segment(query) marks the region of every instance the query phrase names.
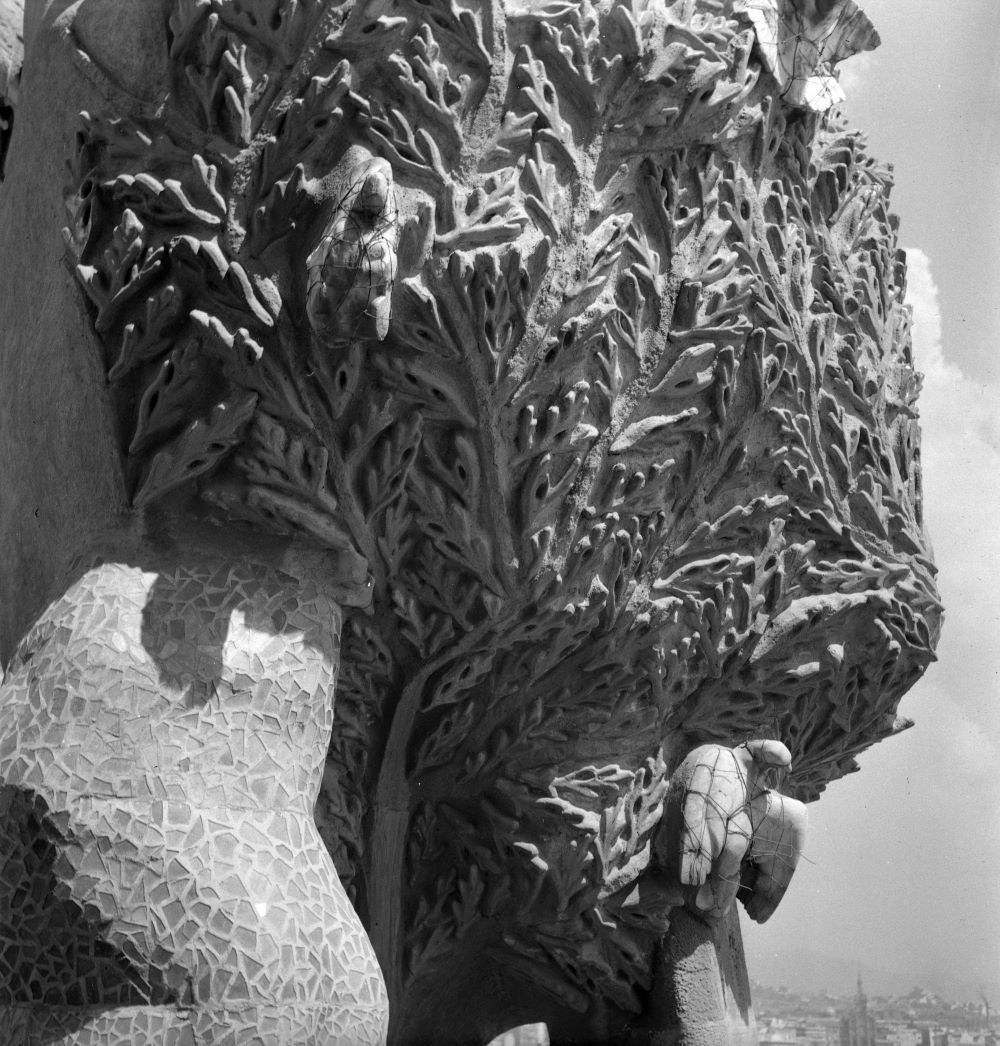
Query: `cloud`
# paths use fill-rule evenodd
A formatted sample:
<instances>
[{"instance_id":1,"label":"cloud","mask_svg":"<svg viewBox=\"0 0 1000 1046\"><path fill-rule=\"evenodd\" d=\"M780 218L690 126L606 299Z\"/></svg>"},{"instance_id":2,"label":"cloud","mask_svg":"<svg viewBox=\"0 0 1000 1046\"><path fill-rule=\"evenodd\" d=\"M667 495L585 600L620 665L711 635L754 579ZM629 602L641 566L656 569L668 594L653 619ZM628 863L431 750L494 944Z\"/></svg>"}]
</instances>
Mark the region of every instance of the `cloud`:
<instances>
[{"instance_id":1,"label":"cloud","mask_svg":"<svg viewBox=\"0 0 1000 1046\"><path fill-rule=\"evenodd\" d=\"M902 813L900 826L922 842L902 859L938 888L923 898L913 884L899 886L925 915L920 924L938 944L925 949L941 966L973 982L1000 968L1000 894L995 888L1000 842L994 828L1000 809L1000 562L1000 385L970 378L949 357L950 346L943 340L939 296L929 257L919 249L908 249L908 301L913 309L913 345L916 368L925 374L920 407L925 522L933 542L946 618L936 663L901 706L918 724L889 758L898 787L901 773L908 774L904 796L913 800Z\"/></svg>"},{"instance_id":2,"label":"cloud","mask_svg":"<svg viewBox=\"0 0 1000 1046\"><path fill-rule=\"evenodd\" d=\"M947 347L943 344L939 297L927 255L918 249L908 249L908 301L913 307L914 362L925 378L919 405L922 433L924 512L940 572L939 582L948 615L939 655L948 659L948 673L956 700L963 685L987 692L994 699L1000 695L1000 599L994 585L1000 577L1000 546L997 523L1000 516L1000 387L971 379L947 357ZM1000 737L1000 704L990 699L992 724ZM966 658L951 659L962 651Z\"/></svg>"},{"instance_id":3,"label":"cloud","mask_svg":"<svg viewBox=\"0 0 1000 1046\"><path fill-rule=\"evenodd\" d=\"M838 81L848 103L861 94L864 88L864 83L870 72L873 64L871 54L855 55L848 60L839 64L836 69Z\"/></svg>"},{"instance_id":4,"label":"cloud","mask_svg":"<svg viewBox=\"0 0 1000 1046\"><path fill-rule=\"evenodd\" d=\"M970 379L948 357L948 346L943 343L939 298L928 257L922 251L909 249L907 299L913 308L914 363L925 375L920 401L925 521L933 543L946 619L938 653L939 659L913 693L915 719L928 741L933 740L939 772L959 794L976 796L977 800L961 817L970 842L978 837L981 848L1000 860L1000 844L988 828L1000 811L1000 592L1000 526L1000 386ZM955 815L944 802L937 811L942 818ZM910 712L912 705L904 698L903 712Z\"/></svg>"}]
</instances>

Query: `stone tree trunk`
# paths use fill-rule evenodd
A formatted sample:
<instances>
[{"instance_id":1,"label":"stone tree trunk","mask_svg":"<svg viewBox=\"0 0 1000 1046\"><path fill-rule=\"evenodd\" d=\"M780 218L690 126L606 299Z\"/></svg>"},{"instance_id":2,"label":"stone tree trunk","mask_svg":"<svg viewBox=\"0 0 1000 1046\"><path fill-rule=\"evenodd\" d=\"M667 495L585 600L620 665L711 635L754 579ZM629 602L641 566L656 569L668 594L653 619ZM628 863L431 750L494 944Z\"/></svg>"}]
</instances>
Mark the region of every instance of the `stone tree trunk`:
<instances>
[{"instance_id":1,"label":"stone tree trunk","mask_svg":"<svg viewBox=\"0 0 1000 1046\"><path fill-rule=\"evenodd\" d=\"M803 844L805 808L864 748L907 727L897 703L931 661L941 618L921 513L919 442L903 258L888 207L891 176L838 117L837 62L879 41L853 0L34 0L0 3L0 535L4 548L0 622L0 1041L16 1044L484 1044L507 1027L544 1020L555 1044L738 1046L756 1038L735 901L762 922L782 899Z\"/></svg>"}]
</instances>

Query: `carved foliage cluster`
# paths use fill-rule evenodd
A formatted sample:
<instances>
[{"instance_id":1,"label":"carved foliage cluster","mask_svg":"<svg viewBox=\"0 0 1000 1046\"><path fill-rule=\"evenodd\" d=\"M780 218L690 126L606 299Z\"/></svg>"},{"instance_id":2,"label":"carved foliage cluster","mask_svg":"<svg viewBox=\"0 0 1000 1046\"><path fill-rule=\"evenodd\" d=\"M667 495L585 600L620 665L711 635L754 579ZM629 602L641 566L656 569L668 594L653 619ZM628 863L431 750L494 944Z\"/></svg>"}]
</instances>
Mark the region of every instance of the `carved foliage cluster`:
<instances>
[{"instance_id":1,"label":"carved foliage cluster","mask_svg":"<svg viewBox=\"0 0 1000 1046\"><path fill-rule=\"evenodd\" d=\"M348 3L176 0L169 35L173 79L164 105L147 117L84 119L70 242L104 347L137 505L192 486L227 512L366 556L374 579L375 609L345 625L338 716L319 813L360 910L400 903L404 933L391 986L430 974L472 928L492 919L497 950L520 959L566 1005L582 1007L596 991L629 1010L648 977L648 950L664 916L629 900L660 813L668 769L695 743L779 736L793 752L791 790L808 799L853 765L853 754L904 725L894 708L931 658L939 611L922 531L912 364L887 173L865 157L860 138L786 106L755 51L752 27L723 0L465 3L454 0L360 0ZM390 163L400 200L400 230L388 336L317 340L305 317L305 259L333 220L324 179L351 146ZM379 806L410 810L405 836L391 839ZM373 873L372 838L398 867Z\"/></svg>"}]
</instances>

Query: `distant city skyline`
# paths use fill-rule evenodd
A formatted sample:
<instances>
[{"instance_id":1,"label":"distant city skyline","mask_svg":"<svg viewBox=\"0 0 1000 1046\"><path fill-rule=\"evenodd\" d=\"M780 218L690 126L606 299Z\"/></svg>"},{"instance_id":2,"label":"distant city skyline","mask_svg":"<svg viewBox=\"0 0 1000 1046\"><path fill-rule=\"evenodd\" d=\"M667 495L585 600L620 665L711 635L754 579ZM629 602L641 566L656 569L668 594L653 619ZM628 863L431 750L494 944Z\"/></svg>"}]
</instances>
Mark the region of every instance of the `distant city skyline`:
<instances>
[{"instance_id":1,"label":"distant city skyline","mask_svg":"<svg viewBox=\"0 0 1000 1046\"><path fill-rule=\"evenodd\" d=\"M755 1009L761 1046L997 1046L997 1035L982 1006L957 1004L916 988L903 995L887 998L870 996L859 977L853 995L833 996L825 994L776 991L754 981Z\"/></svg>"}]
</instances>

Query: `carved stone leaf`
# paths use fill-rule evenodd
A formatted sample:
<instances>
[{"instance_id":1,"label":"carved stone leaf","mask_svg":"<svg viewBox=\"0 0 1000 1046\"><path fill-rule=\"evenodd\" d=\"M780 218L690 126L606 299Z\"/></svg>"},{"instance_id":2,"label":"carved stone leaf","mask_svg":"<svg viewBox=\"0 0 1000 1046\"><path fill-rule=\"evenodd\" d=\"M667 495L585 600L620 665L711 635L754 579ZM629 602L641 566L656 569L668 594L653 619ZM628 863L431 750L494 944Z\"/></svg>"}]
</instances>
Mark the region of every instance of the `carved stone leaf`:
<instances>
[{"instance_id":1,"label":"carved stone leaf","mask_svg":"<svg viewBox=\"0 0 1000 1046\"><path fill-rule=\"evenodd\" d=\"M159 179L147 172L120 175L112 181L110 187L117 198L145 215L147 220L165 224L181 224L196 223L212 228L220 228L226 217L225 200L216 188L218 166L207 164L199 154L192 156L195 187L185 187L181 180L174 178Z\"/></svg>"},{"instance_id":2,"label":"carved stone leaf","mask_svg":"<svg viewBox=\"0 0 1000 1046\"><path fill-rule=\"evenodd\" d=\"M146 300L144 321L134 321L125 325L118 358L107 374L110 382L117 382L136 367L153 359L170 346L171 331L182 317L184 297L177 285L167 283Z\"/></svg>"},{"instance_id":3,"label":"carved stone leaf","mask_svg":"<svg viewBox=\"0 0 1000 1046\"><path fill-rule=\"evenodd\" d=\"M136 425L128 450L131 455L141 454L157 442L161 441L187 422L192 401L196 402L201 395L205 377L201 364L201 343L197 340L189 340L172 350L162 362L144 392L136 413Z\"/></svg>"},{"instance_id":4,"label":"carved stone leaf","mask_svg":"<svg viewBox=\"0 0 1000 1046\"><path fill-rule=\"evenodd\" d=\"M279 57L282 63L289 67L294 65L324 9L321 0L257 0L249 10L242 5L228 5L221 8L221 15L226 25L243 37Z\"/></svg>"},{"instance_id":5,"label":"carved stone leaf","mask_svg":"<svg viewBox=\"0 0 1000 1046\"><path fill-rule=\"evenodd\" d=\"M421 280L413 278L401 281L394 290L393 311L399 319L399 338L417 351L432 353L456 360L462 356L461 346L455 342L453 333L442 317L437 301Z\"/></svg>"},{"instance_id":6,"label":"carved stone leaf","mask_svg":"<svg viewBox=\"0 0 1000 1046\"><path fill-rule=\"evenodd\" d=\"M265 143L256 171L256 180L249 195L263 201L280 180L291 175L295 168L317 148L322 148L330 130L344 115L343 107L351 88L351 65L345 58L329 74L312 76L299 97L295 99L281 117L277 133Z\"/></svg>"},{"instance_id":7,"label":"carved stone leaf","mask_svg":"<svg viewBox=\"0 0 1000 1046\"><path fill-rule=\"evenodd\" d=\"M144 225L133 212L126 209L112 236L111 243L105 251L102 268L81 263L77 268L78 276L97 309L95 328L102 333L107 332L125 307L160 273L164 260L164 250L160 247L147 251Z\"/></svg>"},{"instance_id":8,"label":"carved stone leaf","mask_svg":"<svg viewBox=\"0 0 1000 1046\"><path fill-rule=\"evenodd\" d=\"M672 415L657 415L643 419L626 427L611 445L610 453L619 454L640 448L660 451L682 435L677 429L685 427L700 416L697 407L691 407Z\"/></svg>"},{"instance_id":9,"label":"carved stone leaf","mask_svg":"<svg viewBox=\"0 0 1000 1046\"><path fill-rule=\"evenodd\" d=\"M248 223L248 246L257 253L276 241L295 232L299 219L299 213L306 194L303 188L304 168L298 163L287 177L275 182L266 200L252 211Z\"/></svg>"},{"instance_id":10,"label":"carved stone leaf","mask_svg":"<svg viewBox=\"0 0 1000 1046\"><path fill-rule=\"evenodd\" d=\"M568 296L572 298L575 309L584 309L603 288L620 257L627 241L628 228L633 217L630 213L609 216L586 238L583 249L584 259L582 268L585 274L584 279L569 290Z\"/></svg>"},{"instance_id":11,"label":"carved stone leaf","mask_svg":"<svg viewBox=\"0 0 1000 1046\"><path fill-rule=\"evenodd\" d=\"M253 394L244 394L229 401L217 404L206 417L195 420L170 444L154 454L145 470L133 503L140 506L147 504L171 489L206 472L213 467L239 443L256 407L257 397Z\"/></svg>"},{"instance_id":12,"label":"carved stone leaf","mask_svg":"<svg viewBox=\"0 0 1000 1046\"><path fill-rule=\"evenodd\" d=\"M229 308L250 316L257 323L265 327L274 326L274 319L242 265L227 258L217 240L204 240L188 235L181 235L170 241L169 248L171 264L185 282L201 288L204 294L217 303L216 307Z\"/></svg>"},{"instance_id":13,"label":"carved stone leaf","mask_svg":"<svg viewBox=\"0 0 1000 1046\"><path fill-rule=\"evenodd\" d=\"M432 136L426 129L420 127L414 128L414 123L400 110L391 106L375 108L361 98L351 98L366 116L368 132L376 149L392 164L393 168L436 187L450 182L441 150Z\"/></svg>"},{"instance_id":14,"label":"carved stone leaf","mask_svg":"<svg viewBox=\"0 0 1000 1046\"><path fill-rule=\"evenodd\" d=\"M394 357L378 357L374 362L390 382L399 398L419 403L425 415L459 423L469 428L477 428L477 420L465 388L444 368L428 357L408 359Z\"/></svg>"},{"instance_id":15,"label":"carved stone leaf","mask_svg":"<svg viewBox=\"0 0 1000 1046\"><path fill-rule=\"evenodd\" d=\"M439 231L434 240L435 249L449 252L511 242L519 237L528 221L527 215L517 206L515 198L516 183L513 169L501 173L508 176L503 180L495 175L483 186L477 188L468 195L464 203L453 208L452 228L448 231Z\"/></svg>"},{"instance_id":16,"label":"carved stone leaf","mask_svg":"<svg viewBox=\"0 0 1000 1046\"><path fill-rule=\"evenodd\" d=\"M710 386L714 379L714 362L720 347L717 342L707 342L692 346L684 350L662 379L650 385L648 392L659 399L682 398L700 393Z\"/></svg>"}]
</instances>

